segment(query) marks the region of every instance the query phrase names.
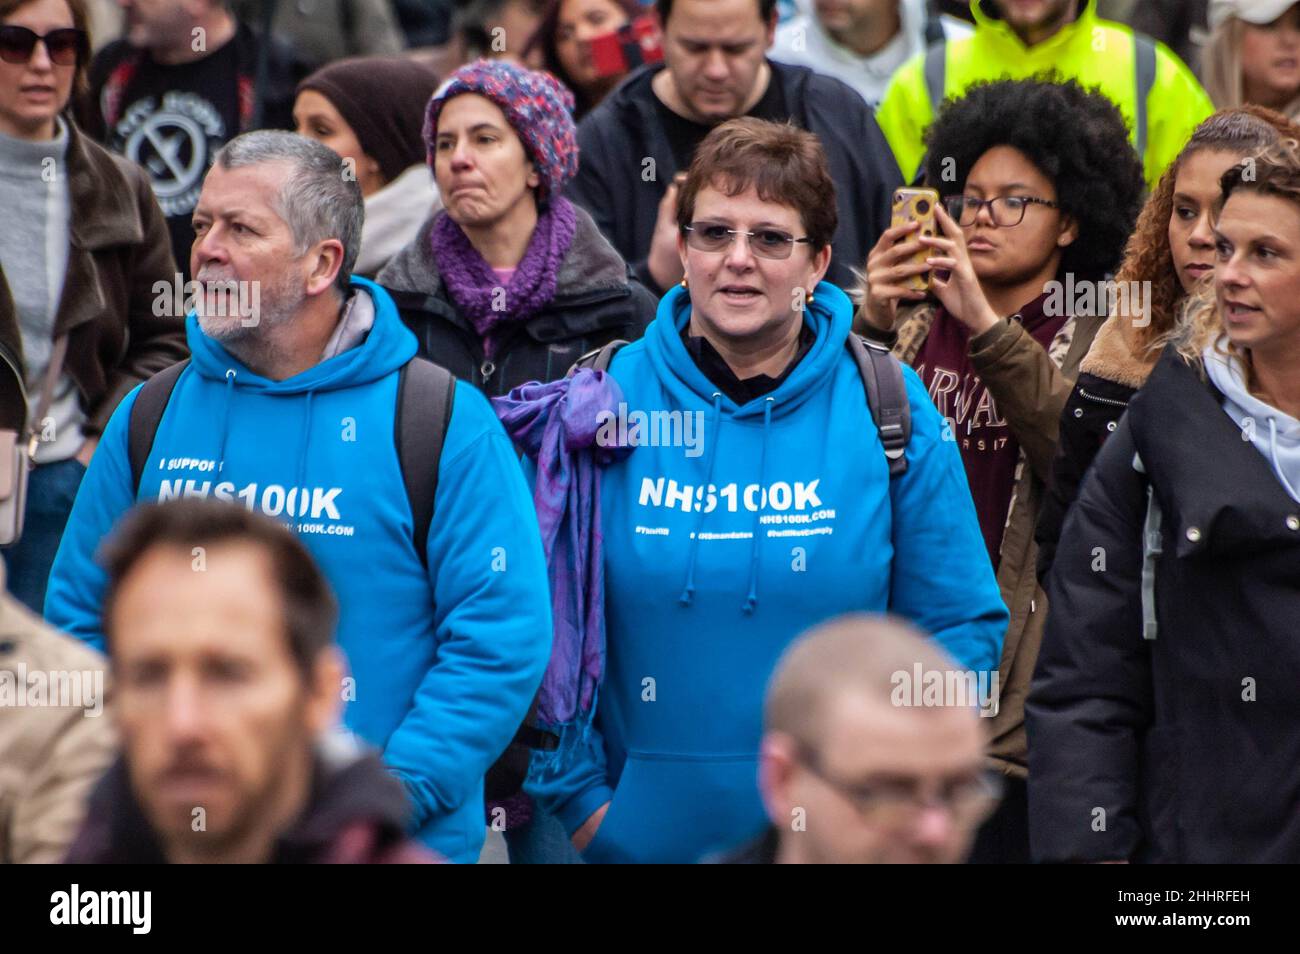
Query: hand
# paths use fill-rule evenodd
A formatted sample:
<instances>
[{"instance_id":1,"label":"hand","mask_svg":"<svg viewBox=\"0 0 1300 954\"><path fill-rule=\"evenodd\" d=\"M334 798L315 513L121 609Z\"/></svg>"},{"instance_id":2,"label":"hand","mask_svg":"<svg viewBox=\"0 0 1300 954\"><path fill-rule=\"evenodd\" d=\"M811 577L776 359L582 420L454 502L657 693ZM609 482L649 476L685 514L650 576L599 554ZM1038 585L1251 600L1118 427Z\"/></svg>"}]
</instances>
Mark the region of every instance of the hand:
<instances>
[{"instance_id":1,"label":"hand","mask_svg":"<svg viewBox=\"0 0 1300 954\"><path fill-rule=\"evenodd\" d=\"M86 467L89 467L90 462L99 441L99 437L95 436L91 436L86 438L81 448L74 457Z\"/></svg>"},{"instance_id":2,"label":"hand","mask_svg":"<svg viewBox=\"0 0 1300 954\"><path fill-rule=\"evenodd\" d=\"M591 815L573 834L571 840L576 850L581 852L586 849L596 834L611 803L607 801Z\"/></svg>"},{"instance_id":3,"label":"hand","mask_svg":"<svg viewBox=\"0 0 1300 954\"><path fill-rule=\"evenodd\" d=\"M653 279L663 289L669 289L683 279L684 271L677 248L678 227L676 217L677 198L680 184L685 178L685 173L678 173L668 187L658 206L657 216L648 257L648 268Z\"/></svg>"},{"instance_id":4,"label":"hand","mask_svg":"<svg viewBox=\"0 0 1300 954\"><path fill-rule=\"evenodd\" d=\"M974 270L961 229L941 204L936 206L936 215L944 237L921 236L919 241L935 251L926 261L936 272L931 281L931 289L947 311L968 328L973 337L990 329L1000 320L987 301ZM938 276L938 271L946 271L949 277L941 280Z\"/></svg>"},{"instance_id":5,"label":"hand","mask_svg":"<svg viewBox=\"0 0 1300 954\"><path fill-rule=\"evenodd\" d=\"M918 301L926 298L926 292L910 288L903 284L906 279L930 271L930 265L907 260L925 247L917 239L908 237L920 229L920 222L910 222L885 230L867 257L866 268L868 285L864 313L869 323L882 331L892 331L897 321L898 306L901 301Z\"/></svg>"}]
</instances>

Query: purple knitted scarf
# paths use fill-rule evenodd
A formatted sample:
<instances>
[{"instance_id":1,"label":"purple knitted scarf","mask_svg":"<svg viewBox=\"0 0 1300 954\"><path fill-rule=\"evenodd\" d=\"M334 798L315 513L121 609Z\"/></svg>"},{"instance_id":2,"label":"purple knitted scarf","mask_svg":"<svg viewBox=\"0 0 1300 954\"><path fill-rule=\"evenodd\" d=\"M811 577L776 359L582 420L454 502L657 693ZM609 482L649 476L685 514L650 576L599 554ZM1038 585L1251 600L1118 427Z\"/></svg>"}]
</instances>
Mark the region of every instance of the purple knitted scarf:
<instances>
[{"instance_id":1,"label":"purple knitted scarf","mask_svg":"<svg viewBox=\"0 0 1300 954\"><path fill-rule=\"evenodd\" d=\"M556 289L558 272L576 234L577 218L573 205L564 197L558 197L539 216L527 250L501 296L496 291L500 284L499 280L459 226L445 211L437 216L430 232L430 242L433 258L452 299L483 340L485 357L492 358L495 350L495 336L503 323L523 321L537 313L553 299Z\"/></svg>"},{"instance_id":2,"label":"purple knitted scarf","mask_svg":"<svg viewBox=\"0 0 1300 954\"><path fill-rule=\"evenodd\" d=\"M613 416L624 399L618 384L604 372L581 369L568 379L523 385L492 402L510 438L536 463L534 496L551 586L554 639L552 653L539 693L538 718L543 727L560 733L560 748L554 753L536 753L535 760L548 755L557 758L581 738L592 717L605 659L604 592L599 468L627 456L631 448L602 445L597 439L607 410Z\"/></svg>"}]
</instances>

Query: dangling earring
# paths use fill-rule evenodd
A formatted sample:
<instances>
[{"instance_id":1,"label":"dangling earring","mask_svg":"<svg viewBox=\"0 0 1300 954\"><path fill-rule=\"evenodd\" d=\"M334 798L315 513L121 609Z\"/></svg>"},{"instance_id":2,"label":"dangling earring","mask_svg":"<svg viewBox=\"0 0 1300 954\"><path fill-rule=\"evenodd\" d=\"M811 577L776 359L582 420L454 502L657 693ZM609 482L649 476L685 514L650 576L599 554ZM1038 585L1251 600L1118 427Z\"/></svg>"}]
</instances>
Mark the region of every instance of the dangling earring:
<instances>
[{"instance_id":1,"label":"dangling earring","mask_svg":"<svg viewBox=\"0 0 1300 954\"><path fill-rule=\"evenodd\" d=\"M807 302L812 303L815 299L815 293L810 291L807 296Z\"/></svg>"},{"instance_id":2,"label":"dangling earring","mask_svg":"<svg viewBox=\"0 0 1300 954\"><path fill-rule=\"evenodd\" d=\"M686 278L683 278L679 285L683 288L688 288L688 282Z\"/></svg>"}]
</instances>

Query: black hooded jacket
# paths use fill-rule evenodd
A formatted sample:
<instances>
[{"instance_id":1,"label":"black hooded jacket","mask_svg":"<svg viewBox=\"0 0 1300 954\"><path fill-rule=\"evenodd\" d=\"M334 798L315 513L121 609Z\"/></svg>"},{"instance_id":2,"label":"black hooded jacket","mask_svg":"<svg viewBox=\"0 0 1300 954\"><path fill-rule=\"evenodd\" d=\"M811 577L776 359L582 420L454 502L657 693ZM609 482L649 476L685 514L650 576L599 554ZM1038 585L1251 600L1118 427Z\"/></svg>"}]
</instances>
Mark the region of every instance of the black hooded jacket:
<instances>
[{"instance_id":1,"label":"black hooded jacket","mask_svg":"<svg viewBox=\"0 0 1300 954\"><path fill-rule=\"evenodd\" d=\"M403 789L373 754L345 759L317 759L309 799L299 816L276 840L269 864L327 863L425 863L435 860L426 850L406 837L405 829L410 810ZM167 862L162 846L132 792L125 762L120 759L105 775L91 795L87 817L64 863L101 864L161 864Z\"/></svg>"},{"instance_id":2,"label":"black hooded jacket","mask_svg":"<svg viewBox=\"0 0 1300 954\"><path fill-rule=\"evenodd\" d=\"M580 122L578 134L581 165L565 194L588 211L643 284L658 292L646 262L662 196L678 170L657 108L650 82L663 65L650 65L633 72ZM870 109L857 92L840 81L803 67L770 62L772 83L779 83L792 123L817 135L825 152L836 193L839 224L832 240L832 261L825 280L847 290L856 284L851 268L863 269L868 253L889 224L893 190L903 183L895 158Z\"/></svg>"},{"instance_id":3,"label":"black hooded jacket","mask_svg":"<svg viewBox=\"0 0 1300 954\"><path fill-rule=\"evenodd\" d=\"M1193 366L1167 350L1099 453L1067 518L1049 581L1049 619L1025 711L1028 734L1031 850L1036 861L1300 862L1300 674L1300 504L1287 493L1267 460L1223 409L1223 395ZM1148 518L1148 486L1162 514L1158 547L1145 562L1153 572L1154 639L1143 615L1144 527Z\"/></svg>"}]
</instances>

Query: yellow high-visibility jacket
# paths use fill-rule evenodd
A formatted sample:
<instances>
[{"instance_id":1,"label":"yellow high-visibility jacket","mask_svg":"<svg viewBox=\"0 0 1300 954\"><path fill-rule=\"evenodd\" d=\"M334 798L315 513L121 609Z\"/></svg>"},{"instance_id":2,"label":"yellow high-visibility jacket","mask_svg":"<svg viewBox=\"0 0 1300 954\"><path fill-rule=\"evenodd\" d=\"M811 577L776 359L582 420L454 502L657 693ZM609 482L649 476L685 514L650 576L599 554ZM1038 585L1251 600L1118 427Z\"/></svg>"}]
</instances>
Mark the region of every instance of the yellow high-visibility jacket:
<instances>
[{"instance_id":1,"label":"yellow high-visibility jacket","mask_svg":"<svg viewBox=\"0 0 1300 954\"><path fill-rule=\"evenodd\" d=\"M1006 23L989 15L982 7L988 0L971 0L976 29L972 36L935 45L906 63L892 78L876 117L894 153L906 182L915 179L925 153L923 135L935 115L936 100L959 96L974 82L1004 78L1023 79L1052 70L1087 87L1096 87L1119 107L1131 130L1131 142L1142 158L1147 185L1152 188L1201 122L1213 112L1213 104L1193 74L1168 48L1122 25L1098 18L1093 0L1085 0L1077 19L1040 44L1028 47Z\"/></svg>"}]
</instances>

